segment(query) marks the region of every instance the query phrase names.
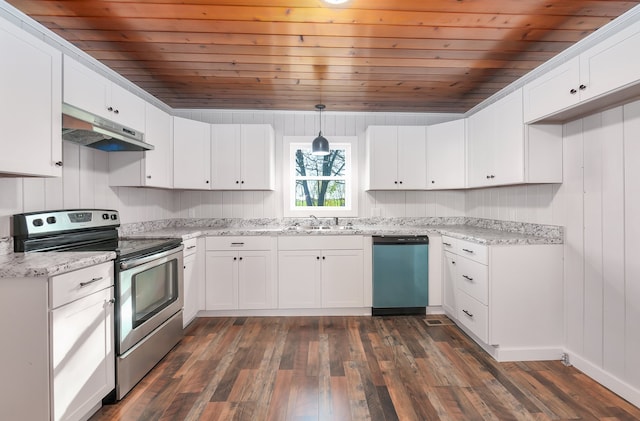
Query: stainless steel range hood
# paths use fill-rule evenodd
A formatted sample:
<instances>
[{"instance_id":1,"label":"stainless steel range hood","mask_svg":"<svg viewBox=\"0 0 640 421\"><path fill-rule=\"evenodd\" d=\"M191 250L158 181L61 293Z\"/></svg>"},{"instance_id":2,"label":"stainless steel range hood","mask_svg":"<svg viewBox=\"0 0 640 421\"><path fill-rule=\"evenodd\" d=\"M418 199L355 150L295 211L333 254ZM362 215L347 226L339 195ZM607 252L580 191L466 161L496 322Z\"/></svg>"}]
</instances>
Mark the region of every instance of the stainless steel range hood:
<instances>
[{"instance_id":1,"label":"stainless steel range hood","mask_svg":"<svg viewBox=\"0 0 640 421\"><path fill-rule=\"evenodd\" d=\"M144 134L114 122L92 114L67 104L62 104L63 119L62 124L62 139L74 142L86 146L106 151L138 151L153 150L154 146L144 142Z\"/></svg>"}]
</instances>

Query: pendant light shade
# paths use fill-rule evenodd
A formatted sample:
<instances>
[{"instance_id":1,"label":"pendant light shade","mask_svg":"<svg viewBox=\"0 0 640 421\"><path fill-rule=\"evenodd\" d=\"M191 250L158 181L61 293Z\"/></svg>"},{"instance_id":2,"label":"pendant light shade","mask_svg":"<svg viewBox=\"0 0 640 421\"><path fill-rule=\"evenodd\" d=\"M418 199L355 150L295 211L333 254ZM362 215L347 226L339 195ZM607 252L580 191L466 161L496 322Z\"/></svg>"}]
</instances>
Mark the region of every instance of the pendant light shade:
<instances>
[{"instance_id":1,"label":"pendant light shade","mask_svg":"<svg viewBox=\"0 0 640 421\"><path fill-rule=\"evenodd\" d=\"M328 155L330 152L329 143L327 139L322 135L322 111L326 106L323 104L318 104L314 107L320 111L320 130L318 136L313 140L312 145L312 154L320 156Z\"/></svg>"}]
</instances>

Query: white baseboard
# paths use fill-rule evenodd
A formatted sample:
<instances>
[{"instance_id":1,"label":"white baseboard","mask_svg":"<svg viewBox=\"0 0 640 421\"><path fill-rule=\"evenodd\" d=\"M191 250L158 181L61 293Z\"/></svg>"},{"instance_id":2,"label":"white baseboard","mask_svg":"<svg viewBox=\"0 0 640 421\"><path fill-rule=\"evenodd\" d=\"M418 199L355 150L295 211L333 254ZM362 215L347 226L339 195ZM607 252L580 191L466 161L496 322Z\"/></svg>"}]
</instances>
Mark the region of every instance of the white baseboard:
<instances>
[{"instance_id":1,"label":"white baseboard","mask_svg":"<svg viewBox=\"0 0 640 421\"><path fill-rule=\"evenodd\" d=\"M640 390L611 374L600 367L585 359L570 350L565 350L569 357L570 364L591 378L633 404L634 405L640 407Z\"/></svg>"}]
</instances>

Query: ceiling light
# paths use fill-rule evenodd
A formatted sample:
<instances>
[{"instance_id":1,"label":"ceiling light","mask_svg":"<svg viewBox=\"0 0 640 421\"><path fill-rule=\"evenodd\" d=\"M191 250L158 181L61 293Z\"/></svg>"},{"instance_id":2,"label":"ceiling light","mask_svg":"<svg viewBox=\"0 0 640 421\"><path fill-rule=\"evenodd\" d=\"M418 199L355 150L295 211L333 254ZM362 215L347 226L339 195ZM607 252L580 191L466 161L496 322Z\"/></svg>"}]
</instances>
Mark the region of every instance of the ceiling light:
<instances>
[{"instance_id":1,"label":"ceiling light","mask_svg":"<svg viewBox=\"0 0 640 421\"><path fill-rule=\"evenodd\" d=\"M346 3L349 0L323 0L327 3L335 5Z\"/></svg>"},{"instance_id":2,"label":"ceiling light","mask_svg":"<svg viewBox=\"0 0 640 421\"><path fill-rule=\"evenodd\" d=\"M322 110L326 108L324 104L318 104L314 107L319 110L320 114L320 130L318 136L313 140L312 145L312 154L322 156L330 154L329 144L328 140L322 135Z\"/></svg>"}]
</instances>

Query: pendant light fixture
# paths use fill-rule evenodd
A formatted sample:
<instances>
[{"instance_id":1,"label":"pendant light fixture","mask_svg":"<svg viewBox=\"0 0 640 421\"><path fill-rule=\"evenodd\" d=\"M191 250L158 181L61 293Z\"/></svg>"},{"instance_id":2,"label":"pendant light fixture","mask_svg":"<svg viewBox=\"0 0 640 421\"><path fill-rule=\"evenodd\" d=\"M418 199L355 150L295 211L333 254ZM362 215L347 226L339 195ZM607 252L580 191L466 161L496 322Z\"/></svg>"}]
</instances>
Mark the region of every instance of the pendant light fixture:
<instances>
[{"instance_id":1,"label":"pendant light fixture","mask_svg":"<svg viewBox=\"0 0 640 421\"><path fill-rule=\"evenodd\" d=\"M312 154L315 155L322 156L329 155L330 152L328 140L322 135L322 112L325 108L325 104L318 104L314 107L319 110L320 114L320 130L318 136L313 140L312 145Z\"/></svg>"}]
</instances>

